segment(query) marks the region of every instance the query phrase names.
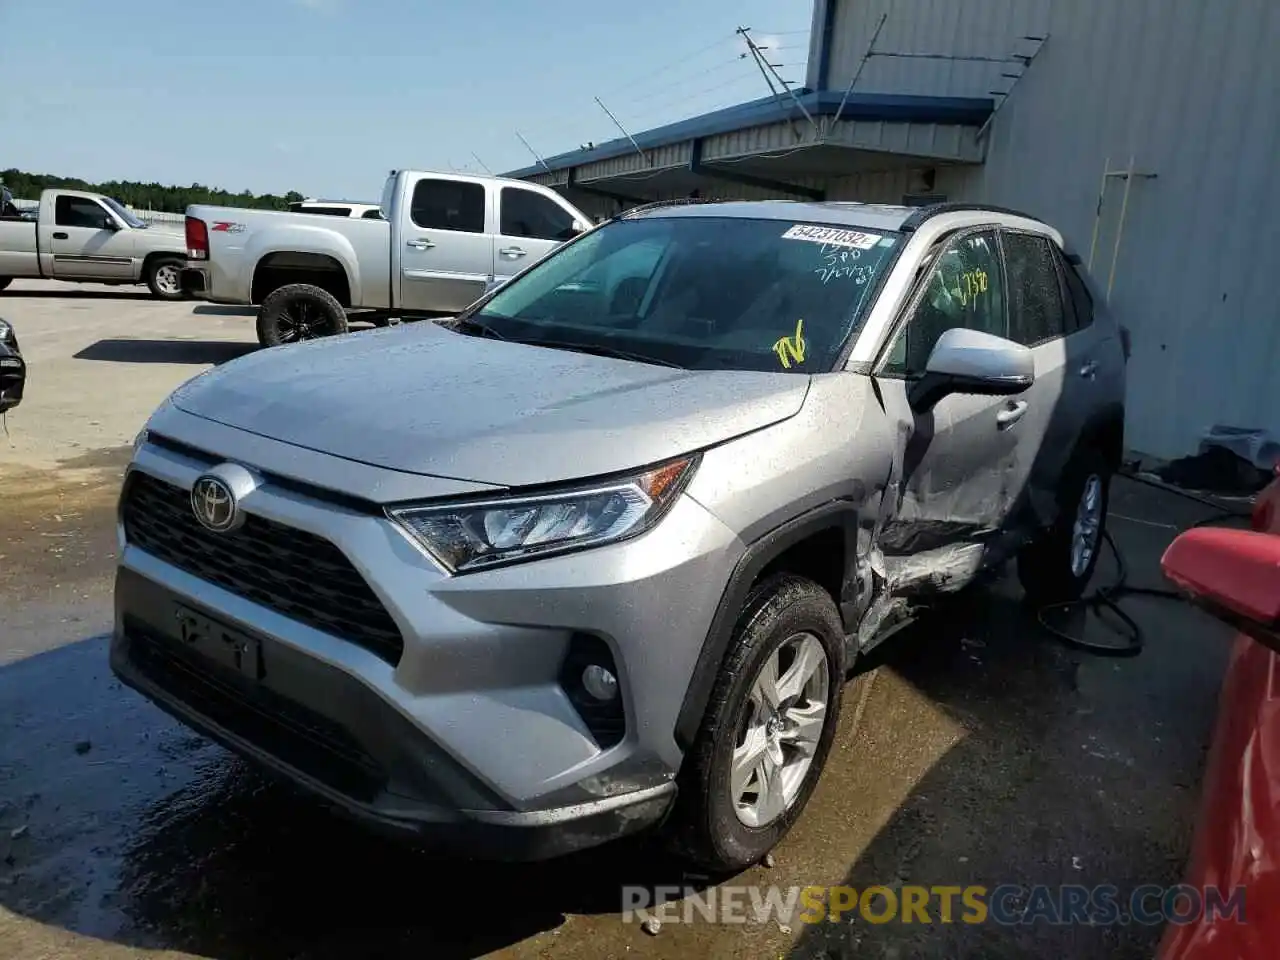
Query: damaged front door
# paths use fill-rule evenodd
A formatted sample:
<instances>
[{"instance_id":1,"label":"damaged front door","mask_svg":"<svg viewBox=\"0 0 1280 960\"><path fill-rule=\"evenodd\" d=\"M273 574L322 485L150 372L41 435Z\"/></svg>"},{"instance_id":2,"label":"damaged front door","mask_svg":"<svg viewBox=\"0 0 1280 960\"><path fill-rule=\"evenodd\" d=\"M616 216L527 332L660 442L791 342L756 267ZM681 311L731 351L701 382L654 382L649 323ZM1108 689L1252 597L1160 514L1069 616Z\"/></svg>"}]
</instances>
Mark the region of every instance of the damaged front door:
<instances>
[{"instance_id":1,"label":"damaged front door","mask_svg":"<svg viewBox=\"0 0 1280 960\"><path fill-rule=\"evenodd\" d=\"M1003 268L995 230L981 229L958 235L943 248L914 297L907 321L900 329L877 378L888 418L898 427L891 498L879 540L890 588L897 593L949 591L963 587L983 563L987 544L1003 524L1024 483L1026 471L1020 468L1020 440L1029 403L1026 396L1000 397L950 394L925 413L914 413L908 402L909 386L922 375L937 339L947 330L961 326L1002 337L1008 337L1007 301Z\"/></svg>"}]
</instances>

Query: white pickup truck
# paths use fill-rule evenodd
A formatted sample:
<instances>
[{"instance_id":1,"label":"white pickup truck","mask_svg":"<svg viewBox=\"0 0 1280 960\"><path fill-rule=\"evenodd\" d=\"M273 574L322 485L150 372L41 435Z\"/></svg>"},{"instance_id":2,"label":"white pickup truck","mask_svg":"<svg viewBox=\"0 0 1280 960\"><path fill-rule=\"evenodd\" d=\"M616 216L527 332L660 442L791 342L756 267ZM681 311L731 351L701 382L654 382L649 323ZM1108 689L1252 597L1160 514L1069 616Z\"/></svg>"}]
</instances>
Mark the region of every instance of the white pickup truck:
<instances>
[{"instance_id":1,"label":"white pickup truck","mask_svg":"<svg viewBox=\"0 0 1280 960\"><path fill-rule=\"evenodd\" d=\"M7 190L0 197L0 291L14 279L46 279L113 284L146 283L155 297L170 300L182 299L181 274L185 259L184 239L180 231L149 227L112 198L84 191L50 189L43 191L35 221L20 214Z\"/></svg>"},{"instance_id":2,"label":"white pickup truck","mask_svg":"<svg viewBox=\"0 0 1280 960\"><path fill-rule=\"evenodd\" d=\"M565 241L591 228L591 219L554 191L536 184L511 179L403 170L390 173L379 204L383 220L195 205L186 210L187 267L181 282L189 294L217 303L260 305L256 327L261 344L270 346L347 331L347 311L363 311L357 318L383 324L394 318L440 316L458 312Z\"/></svg>"}]
</instances>

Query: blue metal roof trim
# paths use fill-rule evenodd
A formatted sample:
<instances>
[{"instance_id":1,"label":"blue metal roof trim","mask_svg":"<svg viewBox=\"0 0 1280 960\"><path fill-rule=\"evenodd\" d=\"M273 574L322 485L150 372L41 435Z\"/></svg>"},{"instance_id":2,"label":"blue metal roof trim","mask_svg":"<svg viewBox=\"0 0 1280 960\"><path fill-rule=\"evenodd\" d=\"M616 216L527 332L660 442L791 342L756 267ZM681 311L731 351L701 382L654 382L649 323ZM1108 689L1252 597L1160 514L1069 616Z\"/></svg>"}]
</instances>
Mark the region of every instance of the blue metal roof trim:
<instances>
[{"instance_id":1,"label":"blue metal roof trim","mask_svg":"<svg viewBox=\"0 0 1280 960\"><path fill-rule=\"evenodd\" d=\"M981 126L995 109L993 98L933 97L891 94L850 94L840 119L868 122L913 122ZM643 150L787 120L803 119L803 114L793 100L766 97L635 134L635 140ZM556 171L613 158L634 151L631 141L620 137L586 150L577 150L546 158L547 166ZM835 115L843 96L842 91L800 91L799 100L814 117ZM547 171L538 164L504 174L509 177L520 178Z\"/></svg>"}]
</instances>

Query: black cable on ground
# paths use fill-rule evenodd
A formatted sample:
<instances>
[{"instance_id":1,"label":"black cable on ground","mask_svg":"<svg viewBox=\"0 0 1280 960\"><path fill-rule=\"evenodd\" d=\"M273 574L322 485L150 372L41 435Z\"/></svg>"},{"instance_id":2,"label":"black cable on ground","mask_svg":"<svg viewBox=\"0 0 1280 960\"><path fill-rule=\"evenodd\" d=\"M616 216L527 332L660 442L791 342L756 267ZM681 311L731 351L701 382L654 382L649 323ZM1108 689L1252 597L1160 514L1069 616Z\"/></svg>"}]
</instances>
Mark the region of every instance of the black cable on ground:
<instances>
[{"instance_id":1,"label":"black cable on ground","mask_svg":"<svg viewBox=\"0 0 1280 960\"><path fill-rule=\"evenodd\" d=\"M1076 600L1044 605L1037 610L1037 618L1041 627L1064 644L1099 656L1116 657L1133 657L1141 653L1145 644L1144 632L1137 622L1119 606L1119 601L1127 596L1146 596L1162 599L1184 601L1183 595L1171 589L1130 586L1127 582L1129 573L1127 563L1110 533L1104 530L1103 538L1116 562L1118 574L1114 582ZM1110 644L1085 640L1047 622L1047 616L1056 611L1068 614L1077 611L1100 613L1107 610L1120 624L1114 631L1122 637L1122 643ZM1128 472L1121 472L1120 476L1213 508L1215 513L1193 524L1188 529L1216 524L1226 520L1248 519L1248 513L1223 509L1221 504L1209 498Z\"/></svg>"}]
</instances>

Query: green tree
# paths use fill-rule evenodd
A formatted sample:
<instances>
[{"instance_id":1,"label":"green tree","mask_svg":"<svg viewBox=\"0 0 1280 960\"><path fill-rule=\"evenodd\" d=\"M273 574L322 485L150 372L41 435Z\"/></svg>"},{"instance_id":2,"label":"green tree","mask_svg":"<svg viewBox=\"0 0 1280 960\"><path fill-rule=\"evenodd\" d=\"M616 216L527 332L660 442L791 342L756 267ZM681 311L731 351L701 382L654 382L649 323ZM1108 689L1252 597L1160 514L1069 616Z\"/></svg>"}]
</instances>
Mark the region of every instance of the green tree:
<instances>
[{"instance_id":1,"label":"green tree","mask_svg":"<svg viewBox=\"0 0 1280 960\"><path fill-rule=\"evenodd\" d=\"M265 209L286 210L290 202L303 199L303 194L291 191L281 197L273 194L257 195L246 189L236 193L195 183L187 187L128 181L111 181L95 184L79 179L31 173L11 168L0 171L0 180L17 199L36 200L44 189L57 188L86 190L104 194L134 208L182 214L188 206L198 203Z\"/></svg>"}]
</instances>

